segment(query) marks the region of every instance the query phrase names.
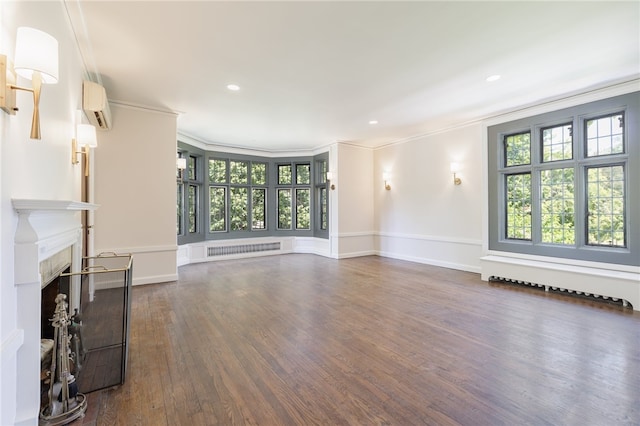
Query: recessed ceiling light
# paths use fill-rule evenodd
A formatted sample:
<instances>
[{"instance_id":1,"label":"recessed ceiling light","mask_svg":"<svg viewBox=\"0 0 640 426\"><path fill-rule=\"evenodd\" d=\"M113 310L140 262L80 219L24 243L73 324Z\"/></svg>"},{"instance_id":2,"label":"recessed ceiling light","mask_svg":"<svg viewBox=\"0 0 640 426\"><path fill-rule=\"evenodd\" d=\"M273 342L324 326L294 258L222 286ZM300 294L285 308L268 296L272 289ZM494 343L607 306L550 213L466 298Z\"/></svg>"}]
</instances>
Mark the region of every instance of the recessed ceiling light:
<instances>
[{"instance_id":1,"label":"recessed ceiling light","mask_svg":"<svg viewBox=\"0 0 640 426\"><path fill-rule=\"evenodd\" d=\"M486 78L486 81L489 82L494 82L500 79L501 77L502 76L495 74L497 75L492 75Z\"/></svg>"},{"instance_id":2,"label":"recessed ceiling light","mask_svg":"<svg viewBox=\"0 0 640 426\"><path fill-rule=\"evenodd\" d=\"M238 85L234 84L228 84L227 87L228 90L235 91L237 91L241 88Z\"/></svg>"},{"instance_id":3,"label":"recessed ceiling light","mask_svg":"<svg viewBox=\"0 0 640 426\"><path fill-rule=\"evenodd\" d=\"M369 124L373 125L378 124L378 121L376 120L371 120L370 119Z\"/></svg>"}]
</instances>

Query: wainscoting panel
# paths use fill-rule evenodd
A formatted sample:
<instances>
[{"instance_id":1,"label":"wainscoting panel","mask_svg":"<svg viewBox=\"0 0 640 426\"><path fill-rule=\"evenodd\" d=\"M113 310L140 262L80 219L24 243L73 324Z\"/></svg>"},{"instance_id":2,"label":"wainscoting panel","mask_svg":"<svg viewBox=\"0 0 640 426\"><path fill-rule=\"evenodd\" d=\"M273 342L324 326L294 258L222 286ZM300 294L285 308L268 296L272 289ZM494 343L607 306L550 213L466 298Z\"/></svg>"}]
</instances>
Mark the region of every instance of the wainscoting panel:
<instances>
[{"instance_id":1,"label":"wainscoting panel","mask_svg":"<svg viewBox=\"0 0 640 426\"><path fill-rule=\"evenodd\" d=\"M153 246L149 247L130 247L99 249L95 249L95 254L106 253L110 253L125 254L129 253L133 255L133 286L138 285L168 282L177 280L177 254L178 246Z\"/></svg>"},{"instance_id":2,"label":"wainscoting panel","mask_svg":"<svg viewBox=\"0 0 640 426\"><path fill-rule=\"evenodd\" d=\"M377 254L375 250L375 234L372 230L368 232L359 232L335 234L331 235L332 245L333 249L331 257L341 259L373 255Z\"/></svg>"},{"instance_id":3,"label":"wainscoting panel","mask_svg":"<svg viewBox=\"0 0 640 426\"><path fill-rule=\"evenodd\" d=\"M376 254L386 257L426 264L470 272L481 273L479 259L482 255L482 242L478 240L449 238L410 234L384 233L377 233L375 240Z\"/></svg>"},{"instance_id":4,"label":"wainscoting panel","mask_svg":"<svg viewBox=\"0 0 640 426\"><path fill-rule=\"evenodd\" d=\"M314 254L326 257L330 257L330 240L325 238L296 237L294 241L293 249L294 253L303 253Z\"/></svg>"}]
</instances>

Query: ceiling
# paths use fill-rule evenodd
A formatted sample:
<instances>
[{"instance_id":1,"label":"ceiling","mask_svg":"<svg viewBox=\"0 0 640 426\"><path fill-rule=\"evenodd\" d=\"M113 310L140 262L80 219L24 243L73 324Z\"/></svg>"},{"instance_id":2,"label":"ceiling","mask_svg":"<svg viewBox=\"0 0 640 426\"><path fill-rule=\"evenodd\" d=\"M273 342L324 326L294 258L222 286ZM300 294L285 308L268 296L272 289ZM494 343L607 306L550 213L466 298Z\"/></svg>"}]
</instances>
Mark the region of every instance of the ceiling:
<instances>
[{"instance_id":1,"label":"ceiling","mask_svg":"<svg viewBox=\"0 0 640 426\"><path fill-rule=\"evenodd\" d=\"M178 132L208 144L272 151L311 150L341 141L369 147L377 147L561 97L638 78L640 71L640 2L405 2L321 1L317 2L159 1L64 1L89 74L104 85L111 102L179 113ZM500 74L502 78L489 84L487 76ZM231 82L241 87L237 92L226 89Z\"/></svg>"}]
</instances>

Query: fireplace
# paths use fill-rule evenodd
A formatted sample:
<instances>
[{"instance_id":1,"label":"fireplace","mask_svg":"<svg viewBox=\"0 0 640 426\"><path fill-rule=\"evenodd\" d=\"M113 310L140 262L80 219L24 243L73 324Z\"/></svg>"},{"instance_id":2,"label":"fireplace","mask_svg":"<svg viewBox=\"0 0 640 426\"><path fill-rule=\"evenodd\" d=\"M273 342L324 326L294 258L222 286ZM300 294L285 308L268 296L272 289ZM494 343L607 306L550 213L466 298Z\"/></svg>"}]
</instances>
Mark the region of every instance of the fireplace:
<instances>
[{"instance_id":1,"label":"fireplace","mask_svg":"<svg viewBox=\"0 0 640 426\"><path fill-rule=\"evenodd\" d=\"M72 272L79 272L81 268L82 250L82 230L80 214L83 210L95 210L98 206L89 203L60 200L34 200L12 199L13 206L18 215L18 223L15 236L14 261L14 271L18 310L17 315L17 327L23 331L22 343L17 351L16 415L15 424L37 424L40 404L40 356L42 287L50 280L47 274L58 274L62 271L52 272L62 263L69 263L65 268ZM79 281L69 280L69 306L71 313L80 301L80 285Z\"/></svg>"}]
</instances>

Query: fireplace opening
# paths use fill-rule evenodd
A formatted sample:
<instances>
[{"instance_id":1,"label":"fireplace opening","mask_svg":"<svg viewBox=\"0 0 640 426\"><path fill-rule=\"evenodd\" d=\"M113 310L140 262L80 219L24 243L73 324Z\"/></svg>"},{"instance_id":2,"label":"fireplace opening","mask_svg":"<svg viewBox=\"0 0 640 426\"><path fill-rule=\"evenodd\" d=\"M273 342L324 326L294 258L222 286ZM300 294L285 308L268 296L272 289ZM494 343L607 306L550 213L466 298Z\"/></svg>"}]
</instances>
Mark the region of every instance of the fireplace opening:
<instances>
[{"instance_id":1,"label":"fireplace opening","mask_svg":"<svg viewBox=\"0 0 640 426\"><path fill-rule=\"evenodd\" d=\"M54 314L56 306L55 300L58 294L62 294L69 295L69 278L58 275L49 282L45 284L41 291L41 339L48 339L53 340L54 336L54 328L52 327L51 320ZM70 273L70 265L61 272L64 273Z\"/></svg>"}]
</instances>

